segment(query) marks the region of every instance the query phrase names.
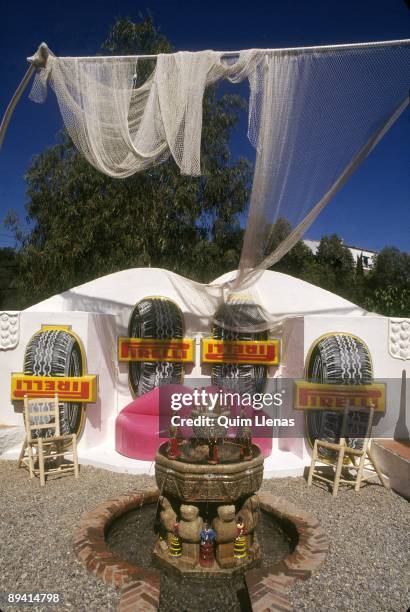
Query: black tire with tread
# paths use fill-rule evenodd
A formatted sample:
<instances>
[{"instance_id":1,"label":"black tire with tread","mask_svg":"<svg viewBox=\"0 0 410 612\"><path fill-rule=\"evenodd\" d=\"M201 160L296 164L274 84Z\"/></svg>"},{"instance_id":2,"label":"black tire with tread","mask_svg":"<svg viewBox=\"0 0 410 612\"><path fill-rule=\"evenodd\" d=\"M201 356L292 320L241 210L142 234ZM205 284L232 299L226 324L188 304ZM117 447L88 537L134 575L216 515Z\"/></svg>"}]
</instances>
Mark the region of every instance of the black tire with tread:
<instances>
[{"instance_id":1,"label":"black tire with tread","mask_svg":"<svg viewBox=\"0 0 410 612\"><path fill-rule=\"evenodd\" d=\"M249 326L253 323L259 323L264 320L261 310L256 304L248 303L226 303L221 306L217 312L216 318L226 324L226 328L214 324L212 331L212 338L226 340L268 340L268 331L253 333L236 332L232 330L238 325ZM230 392L243 393L262 393L265 387L267 376L267 366L261 365L233 364L213 364L211 377L212 383Z\"/></svg>"},{"instance_id":2,"label":"black tire with tread","mask_svg":"<svg viewBox=\"0 0 410 612\"><path fill-rule=\"evenodd\" d=\"M144 299L137 303L131 315L128 332L130 337L165 340L183 338L183 316L181 311L175 303L165 298L150 298ZM178 362L129 362L129 377L131 388L136 396L142 395L157 387L167 384L181 384L183 379L183 364Z\"/></svg>"},{"instance_id":3,"label":"black tire with tread","mask_svg":"<svg viewBox=\"0 0 410 612\"><path fill-rule=\"evenodd\" d=\"M29 375L50 376L83 376L84 367L81 349L75 337L66 331L54 329L37 332L31 339L26 348L24 362L24 373ZM69 402L60 402L60 434L80 433L83 407L81 403Z\"/></svg>"},{"instance_id":4,"label":"black tire with tread","mask_svg":"<svg viewBox=\"0 0 410 612\"><path fill-rule=\"evenodd\" d=\"M307 371L307 381L329 384L336 384L357 385L370 384L373 380L372 365L370 356L366 345L359 339L351 335L342 333L336 333L320 339L311 353ZM342 423L342 416L341 412L319 410L307 412L306 418L307 436L312 446L316 438L332 442L338 441ZM354 448L360 447L367 427L367 419L364 414L352 411L349 416L347 427L350 437L346 437L348 445ZM334 452L327 449L321 448L321 456L328 458L334 458Z\"/></svg>"}]
</instances>

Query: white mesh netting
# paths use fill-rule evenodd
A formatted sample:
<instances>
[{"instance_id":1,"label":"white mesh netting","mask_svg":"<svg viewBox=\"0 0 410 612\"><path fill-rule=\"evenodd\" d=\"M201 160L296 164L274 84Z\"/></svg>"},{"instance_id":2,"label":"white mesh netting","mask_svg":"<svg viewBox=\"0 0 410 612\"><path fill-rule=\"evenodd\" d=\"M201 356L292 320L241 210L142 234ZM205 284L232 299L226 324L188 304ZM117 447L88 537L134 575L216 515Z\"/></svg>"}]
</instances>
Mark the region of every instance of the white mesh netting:
<instances>
[{"instance_id":1,"label":"white mesh netting","mask_svg":"<svg viewBox=\"0 0 410 612\"><path fill-rule=\"evenodd\" d=\"M162 162L172 154L182 173L194 176L200 175L200 155L203 95L206 86L228 75L234 80L241 74L247 74L256 52L243 52L234 67L227 67L221 63L221 54L211 51L198 53L184 52L172 54L159 54L154 71L141 87L134 87L142 58L129 57L59 58L50 53L46 67L37 74L30 97L39 103L45 99L47 81L55 91L65 125L74 143L92 165L109 176L123 178Z\"/></svg>"},{"instance_id":2,"label":"white mesh netting","mask_svg":"<svg viewBox=\"0 0 410 612\"><path fill-rule=\"evenodd\" d=\"M288 252L408 104L410 84L410 41L389 42L305 49L240 51L235 59L224 57L224 53L209 51L158 55L153 73L141 87L134 86L138 68L144 57L59 58L50 54L46 66L38 72L31 94L32 99L43 101L48 81L56 94L66 128L77 147L96 168L110 176L122 178L164 161L172 155L183 174L200 175L200 156L203 94L206 86L222 78L235 82L248 78L250 86L249 122L248 137L257 150L251 199L239 269L235 280L223 285L203 285L179 287L187 300L187 292L192 294L192 308L206 317L217 310L219 304L246 290L246 302L261 300L251 293L258 274L275 263ZM239 331L255 331L272 326L283 315L265 312L266 322L256 321L245 325L241 317L231 324ZM291 229L290 235L280 237L275 230L278 221L285 221Z\"/></svg>"}]
</instances>

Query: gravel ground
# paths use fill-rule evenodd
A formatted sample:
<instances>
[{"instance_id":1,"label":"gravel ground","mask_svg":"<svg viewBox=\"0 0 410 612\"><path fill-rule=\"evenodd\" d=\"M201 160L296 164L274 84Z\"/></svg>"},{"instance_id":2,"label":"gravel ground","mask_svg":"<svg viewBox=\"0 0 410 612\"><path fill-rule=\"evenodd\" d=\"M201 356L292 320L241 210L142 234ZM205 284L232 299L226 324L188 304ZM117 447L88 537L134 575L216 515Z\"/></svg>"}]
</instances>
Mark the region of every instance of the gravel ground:
<instances>
[{"instance_id":1,"label":"gravel ground","mask_svg":"<svg viewBox=\"0 0 410 612\"><path fill-rule=\"evenodd\" d=\"M78 482L68 475L49 482L44 489L40 488L38 479L30 480L25 470L17 470L16 462L0 461L0 592L60 592L65 602L53 607L30 607L29 610L44 610L102 612L115 610L119 600L118 592L86 572L84 566L76 560L71 547L71 538L83 512L93 508L106 498L124 492L153 486L155 480L151 477L120 474L83 466ZM318 517L329 535L331 544L329 555L321 569L307 582L298 581L292 593L295 609L322 612L333 610L355 612L404 612L410 603L409 590L409 539L410 513L408 501L375 485L369 485L358 494L343 488L335 500L318 485L309 490L302 478L264 480L263 488L286 498ZM12 612L23 609L1 602L0 607L3 612Z\"/></svg>"},{"instance_id":2,"label":"gravel ground","mask_svg":"<svg viewBox=\"0 0 410 612\"><path fill-rule=\"evenodd\" d=\"M155 486L154 479L146 476L136 476L111 472L82 465L78 481L69 475L50 480L42 490L37 478L30 480L26 471L22 469L18 470L16 462L0 460L0 593L17 592L59 592L63 597L64 603L56 606L23 608L28 610L106 612L115 610L119 601L119 593L86 571L84 567L75 557L71 544L72 535L84 512L92 509L104 500L120 493L144 487L149 488ZM5 612L12 612L23 609L0 602L0 609Z\"/></svg>"},{"instance_id":3,"label":"gravel ground","mask_svg":"<svg viewBox=\"0 0 410 612\"><path fill-rule=\"evenodd\" d=\"M336 499L332 498L324 483L316 484L309 490L303 478L267 479L263 484L263 489L284 497L318 518L329 537L330 549L326 560L309 581L297 581L292 593L294 609L312 612L346 611L353 612L406 612L410 605L410 507L407 501L393 492L385 490L378 484L367 484L359 493L355 493L352 487L344 488L342 484Z\"/></svg>"}]
</instances>

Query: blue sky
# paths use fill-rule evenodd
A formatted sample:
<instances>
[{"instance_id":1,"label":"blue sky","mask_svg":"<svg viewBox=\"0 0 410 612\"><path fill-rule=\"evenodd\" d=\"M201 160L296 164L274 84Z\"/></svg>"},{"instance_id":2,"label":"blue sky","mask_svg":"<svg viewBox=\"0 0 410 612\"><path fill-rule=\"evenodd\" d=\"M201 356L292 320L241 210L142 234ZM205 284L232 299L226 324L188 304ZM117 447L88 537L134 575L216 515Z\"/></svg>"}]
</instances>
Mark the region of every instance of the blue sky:
<instances>
[{"instance_id":1,"label":"blue sky","mask_svg":"<svg viewBox=\"0 0 410 612\"><path fill-rule=\"evenodd\" d=\"M43 39L57 55L92 55L99 52L101 43L116 18L123 16L137 19L139 11L150 10L163 32L178 50L234 50L255 47L279 47L410 38L410 11L404 0L297 0L241 3L237 2L191 1L167 2L158 0L106 2L74 1L53 3L9 2L0 25L0 115L4 111L27 66L25 58L33 53ZM308 237L317 238L326 233L337 232L348 243L379 251L388 244L410 252L410 111L409 107L378 146L309 230ZM24 221L25 188L24 175L32 157L54 143L62 124L54 96L50 95L46 104L38 105L28 101L28 90L16 109L0 157L0 223L9 209L14 209ZM233 156L243 154L249 157L253 154L245 138L246 123L245 118L233 136L231 146ZM9 232L0 225L0 246L13 245L14 241Z\"/></svg>"}]
</instances>

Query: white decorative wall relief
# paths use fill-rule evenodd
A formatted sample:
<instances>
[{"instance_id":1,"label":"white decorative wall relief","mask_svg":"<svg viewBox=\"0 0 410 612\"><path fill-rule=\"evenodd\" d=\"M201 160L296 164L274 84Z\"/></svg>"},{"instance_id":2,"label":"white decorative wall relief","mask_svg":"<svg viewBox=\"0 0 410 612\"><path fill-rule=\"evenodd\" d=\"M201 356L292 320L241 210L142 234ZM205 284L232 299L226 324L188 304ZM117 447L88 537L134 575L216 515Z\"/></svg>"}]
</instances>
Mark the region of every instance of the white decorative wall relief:
<instances>
[{"instance_id":1,"label":"white decorative wall relief","mask_svg":"<svg viewBox=\"0 0 410 612\"><path fill-rule=\"evenodd\" d=\"M410 358L410 319L389 318L389 353L393 358L405 360Z\"/></svg>"},{"instance_id":2,"label":"white decorative wall relief","mask_svg":"<svg viewBox=\"0 0 410 612\"><path fill-rule=\"evenodd\" d=\"M16 312L4 312L0 312L0 350L9 350L13 349L17 346L19 341L20 319L20 313Z\"/></svg>"}]
</instances>

